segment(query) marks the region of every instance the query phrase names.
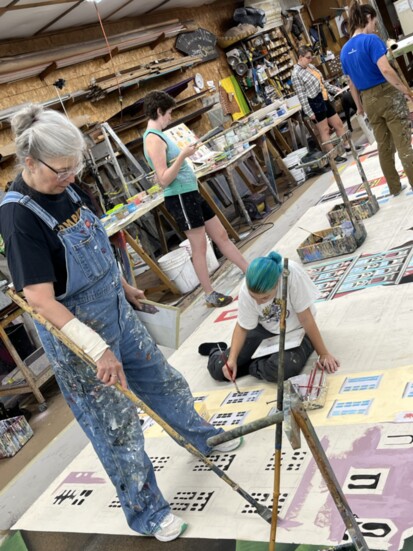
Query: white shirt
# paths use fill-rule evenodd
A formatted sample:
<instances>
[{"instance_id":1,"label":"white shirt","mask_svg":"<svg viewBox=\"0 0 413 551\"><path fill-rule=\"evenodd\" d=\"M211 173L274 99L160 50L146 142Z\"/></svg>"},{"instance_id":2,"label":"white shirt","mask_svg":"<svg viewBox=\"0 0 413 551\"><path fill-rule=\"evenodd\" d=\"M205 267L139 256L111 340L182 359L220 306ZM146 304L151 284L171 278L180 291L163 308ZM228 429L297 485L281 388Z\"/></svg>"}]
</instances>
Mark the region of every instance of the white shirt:
<instances>
[{"instance_id":1,"label":"white shirt","mask_svg":"<svg viewBox=\"0 0 413 551\"><path fill-rule=\"evenodd\" d=\"M312 314L315 315L315 308L314 303L320 295L320 293L303 268L296 262L289 260L289 270L287 298L287 307L286 332L302 327L297 315L310 307ZM243 329L252 330L259 324L272 333L276 334L280 334L280 318L281 308L279 300L282 298L282 285L280 280L275 299L260 305L252 298L248 291L245 280L244 281L239 292L238 313L238 323Z\"/></svg>"}]
</instances>

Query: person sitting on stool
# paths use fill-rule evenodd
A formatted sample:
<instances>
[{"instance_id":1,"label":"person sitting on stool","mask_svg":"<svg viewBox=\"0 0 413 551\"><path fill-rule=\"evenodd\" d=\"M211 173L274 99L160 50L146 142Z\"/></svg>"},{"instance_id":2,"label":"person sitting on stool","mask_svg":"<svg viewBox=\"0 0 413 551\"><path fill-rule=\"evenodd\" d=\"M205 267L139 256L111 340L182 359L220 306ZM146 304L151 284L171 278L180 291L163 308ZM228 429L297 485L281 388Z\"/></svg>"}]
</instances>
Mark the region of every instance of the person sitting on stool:
<instances>
[{"instance_id":1,"label":"person sitting on stool","mask_svg":"<svg viewBox=\"0 0 413 551\"><path fill-rule=\"evenodd\" d=\"M248 375L271 382L277 382L279 352L258 358L252 359L254 353L263 340L280 333L280 320L282 291L281 278L283 263L282 258L277 252L272 252L267 256L254 259L247 270L245 279L239 292L238 318L232 337L231 348L222 352L225 343L205 343L200 346L200 353L209 354L208 369L214 379L220 381L233 381L238 377ZM302 370L314 349L319 356L318 365L325 368L329 373L334 373L339 367L339 362L327 349L314 318L315 311L314 304L319 295L318 290L304 270L295 261L289 261L289 269L286 326L287 333L302 327L305 331L305 336L299 346L285 351L285 379L298 375Z\"/></svg>"}]
</instances>

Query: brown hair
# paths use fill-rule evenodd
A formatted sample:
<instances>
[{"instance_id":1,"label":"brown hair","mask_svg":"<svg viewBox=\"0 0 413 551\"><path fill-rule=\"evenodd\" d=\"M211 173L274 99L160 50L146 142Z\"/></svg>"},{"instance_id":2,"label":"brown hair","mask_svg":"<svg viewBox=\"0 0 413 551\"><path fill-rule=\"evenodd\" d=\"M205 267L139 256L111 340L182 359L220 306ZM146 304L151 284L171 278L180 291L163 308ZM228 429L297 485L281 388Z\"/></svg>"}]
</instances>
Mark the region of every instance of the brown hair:
<instances>
[{"instance_id":1,"label":"brown hair","mask_svg":"<svg viewBox=\"0 0 413 551\"><path fill-rule=\"evenodd\" d=\"M366 4L361 4L356 0L352 0L349 10L348 16L349 20L350 36L352 36L357 29L362 29L368 24L370 15L370 19L377 17L377 13L375 9L370 5Z\"/></svg>"},{"instance_id":2,"label":"brown hair","mask_svg":"<svg viewBox=\"0 0 413 551\"><path fill-rule=\"evenodd\" d=\"M300 46L298 49L298 57L305 57L307 53L311 53L312 55L312 48L308 46Z\"/></svg>"},{"instance_id":3,"label":"brown hair","mask_svg":"<svg viewBox=\"0 0 413 551\"><path fill-rule=\"evenodd\" d=\"M156 90L149 93L144 99L144 111L147 117L152 120L156 120L159 116L158 111L159 108L161 115L165 115L166 111L174 107L176 103L173 97L163 91L158 91Z\"/></svg>"}]
</instances>

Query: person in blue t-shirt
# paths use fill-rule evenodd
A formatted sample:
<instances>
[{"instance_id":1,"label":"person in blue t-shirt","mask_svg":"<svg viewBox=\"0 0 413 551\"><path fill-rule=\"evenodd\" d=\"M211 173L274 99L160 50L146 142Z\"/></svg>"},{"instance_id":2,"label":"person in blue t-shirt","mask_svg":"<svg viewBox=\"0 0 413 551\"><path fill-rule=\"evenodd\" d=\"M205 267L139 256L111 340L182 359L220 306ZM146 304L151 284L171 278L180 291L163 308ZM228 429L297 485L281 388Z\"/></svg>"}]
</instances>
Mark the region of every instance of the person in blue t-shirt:
<instances>
[{"instance_id":1,"label":"person in blue t-shirt","mask_svg":"<svg viewBox=\"0 0 413 551\"><path fill-rule=\"evenodd\" d=\"M353 0L349 10L349 22L351 38L344 46L340 56L344 74L348 75L350 90L357 107L357 113L362 115L366 112L377 142L380 164L391 194L398 196L402 190L399 174L396 169L394 156L396 149L411 187L413 188L413 150L411 144L411 125L409 111L406 100L413 100L413 93L400 79L396 72L391 66L386 56L387 48L383 41L375 35L377 18L377 11L370 5L360 5L357 1Z\"/></svg>"}]
</instances>

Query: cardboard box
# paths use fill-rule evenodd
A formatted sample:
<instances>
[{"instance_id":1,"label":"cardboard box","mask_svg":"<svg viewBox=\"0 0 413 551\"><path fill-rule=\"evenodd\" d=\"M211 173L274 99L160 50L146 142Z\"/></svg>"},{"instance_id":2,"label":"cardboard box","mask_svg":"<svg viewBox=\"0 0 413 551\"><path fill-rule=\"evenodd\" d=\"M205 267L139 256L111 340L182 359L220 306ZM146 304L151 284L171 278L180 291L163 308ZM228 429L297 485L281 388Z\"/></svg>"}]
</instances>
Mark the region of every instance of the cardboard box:
<instances>
[{"instance_id":1,"label":"cardboard box","mask_svg":"<svg viewBox=\"0 0 413 551\"><path fill-rule=\"evenodd\" d=\"M0 421L0 458L6 458L14 456L33 435L33 431L24 416L20 416Z\"/></svg>"}]
</instances>

